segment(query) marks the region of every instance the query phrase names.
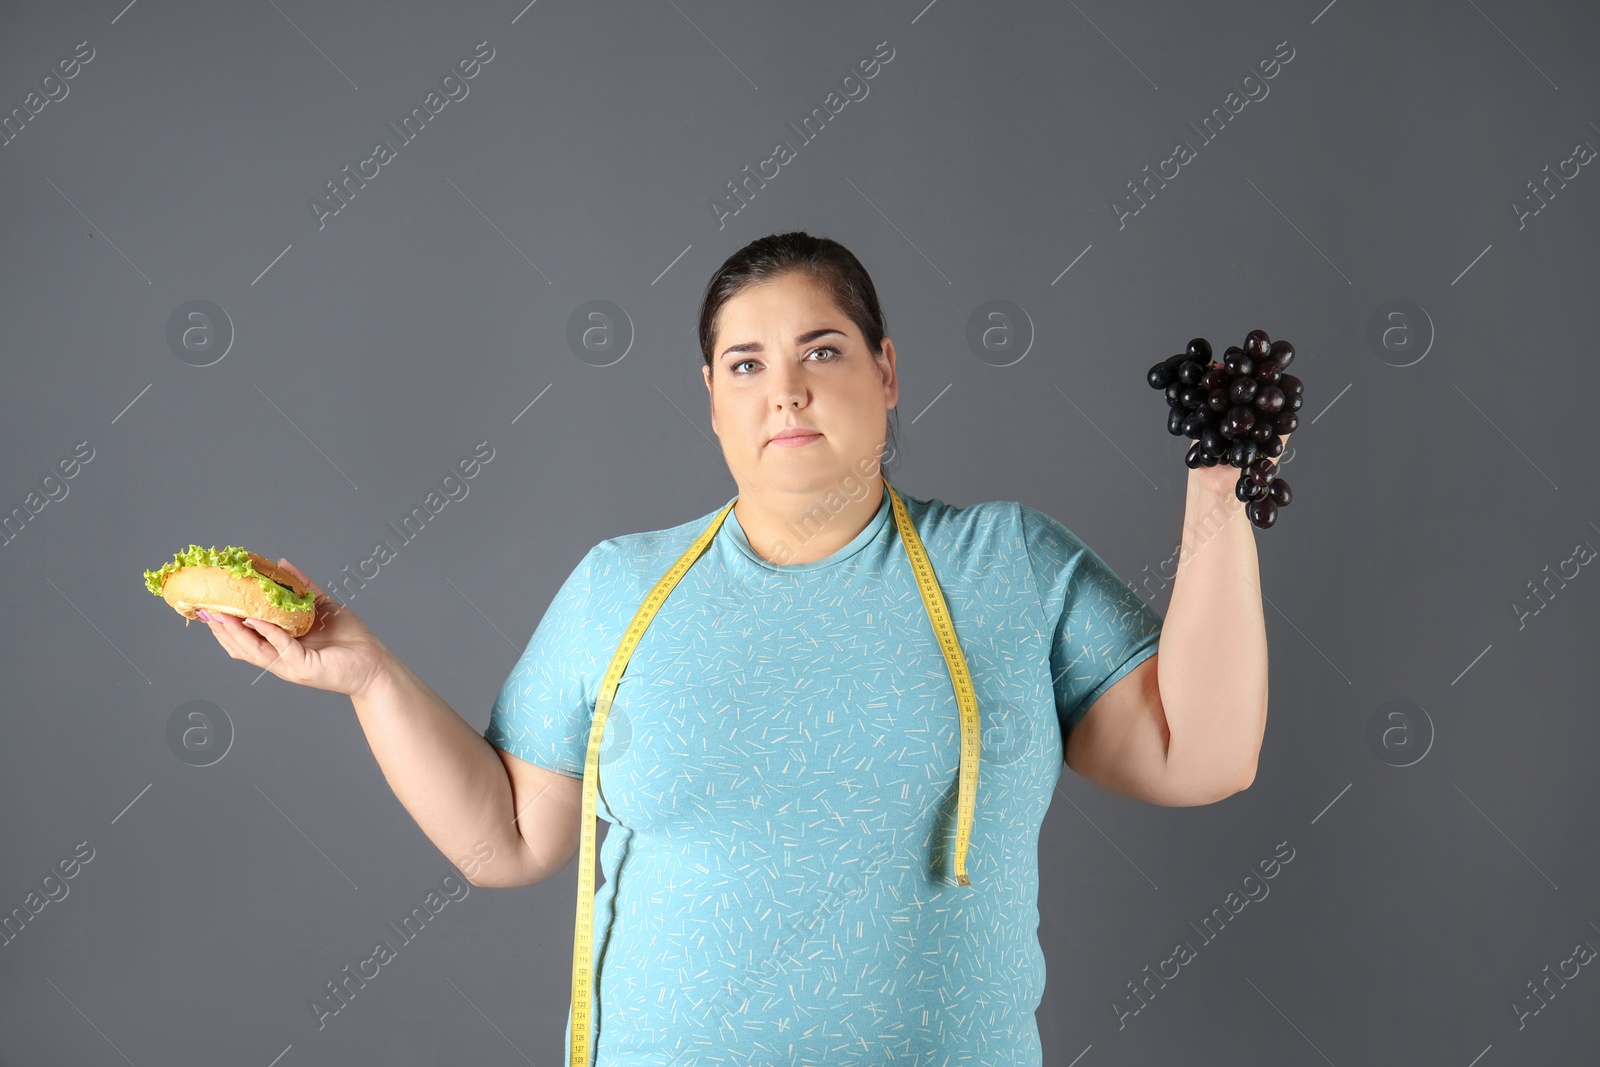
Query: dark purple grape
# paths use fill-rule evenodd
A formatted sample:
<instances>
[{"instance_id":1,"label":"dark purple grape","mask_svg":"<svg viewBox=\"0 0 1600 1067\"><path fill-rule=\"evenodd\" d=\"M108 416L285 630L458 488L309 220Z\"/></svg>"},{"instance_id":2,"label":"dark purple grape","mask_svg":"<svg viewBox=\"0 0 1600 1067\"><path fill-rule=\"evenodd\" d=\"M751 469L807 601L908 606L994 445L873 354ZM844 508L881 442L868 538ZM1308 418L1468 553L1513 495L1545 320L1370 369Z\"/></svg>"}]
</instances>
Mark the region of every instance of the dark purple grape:
<instances>
[{"instance_id":1,"label":"dark purple grape","mask_svg":"<svg viewBox=\"0 0 1600 1067\"><path fill-rule=\"evenodd\" d=\"M1285 404L1284 409L1290 412L1296 412L1301 409L1303 402L1303 396L1297 393L1290 396Z\"/></svg>"},{"instance_id":2,"label":"dark purple grape","mask_svg":"<svg viewBox=\"0 0 1600 1067\"><path fill-rule=\"evenodd\" d=\"M1270 459L1263 455L1254 460L1245 470L1245 474L1254 485L1266 487L1277 473Z\"/></svg>"},{"instance_id":3,"label":"dark purple grape","mask_svg":"<svg viewBox=\"0 0 1600 1067\"><path fill-rule=\"evenodd\" d=\"M1192 409L1201 408L1206 404L1207 392L1198 385L1185 388L1181 395L1183 406Z\"/></svg>"},{"instance_id":4,"label":"dark purple grape","mask_svg":"<svg viewBox=\"0 0 1600 1067\"><path fill-rule=\"evenodd\" d=\"M1255 458L1258 451L1256 442L1249 436L1244 436L1233 439L1229 449L1229 461L1231 465L1241 468L1247 467Z\"/></svg>"},{"instance_id":5,"label":"dark purple grape","mask_svg":"<svg viewBox=\"0 0 1600 1067\"><path fill-rule=\"evenodd\" d=\"M1295 356L1295 349L1289 341L1280 339L1271 343L1269 351L1270 357L1279 362L1283 370L1287 370Z\"/></svg>"},{"instance_id":6,"label":"dark purple grape","mask_svg":"<svg viewBox=\"0 0 1600 1067\"><path fill-rule=\"evenodd\" d=\"M1242 502L1248 502L1253 499L1250 491L1254 488L1246 476L1241 476L1236 482L1234 491L1236 498Z\"/></svg>"},{"instance_id":7,"label":"dark purple grape","mask_svg":"<svg viewBox=\"0 0 1600 1067\"><path fill-rule=\"evenodd\" d=\"M1275 434L1275 427L1269 419L1263 418L1258 420L1248 436L1258 445L1263 444Z\"/></svg>"},{"instance_id":8,"label":"dark purple grape","mask_svg":"<svg viewBox=\"0 0 1600 1067\"><path fill-rule=\"evenodd\" d=\"M1223 363L1227 373L1233 376L1249 376L1254 368L1254 361L1247 353L1230 349L1229 354L1225 355Z\"/></svg>"},{"instance_id":9,"label":"dark purple grape","mask_svg":"<svg viewBox=\"0 0 1600 1067\"><path fill-rule=\"evenodd\" d=\"M1174 377L1173 368L1164 361L1151 367L1147 374L1147 382L1153 389L1164 389L1170 384Z\"/></svg>"},{"instance_id":10,"label":"dark purple grape","mask_svg":"<svg viewBox=\"0 0 1600 1067\"><path fill-rule=\"evenodd\" d=\"M1168 433L1180 437L1184 432L1184 424L1188 414L1181 405L1170 407L1167 423Z\"/></svg>"},{"instance_id":11,"label":"dark purple grape","mask_svg":"<svg viewBox=\"0 0 1600 1067\"><path fill-rule=\"evenodd\" d=\"M1276 434L1286 436L1294 432L1298 427L1299 419L1298 414L1292 411L1282 411L1277 414L1274 426Z\"/></svg>"},{"instance_id":12,"label":"dark purple grape","mask_svg":"<svg viewBox=\"0 0 1600 1067\"><path fill-rule=\"evenodd\" d=\"M1227 376L1224 368L1214 365L1207 368L1199 384L1209 390L1218 388L1226 384Z\"/></svg>"},{"instance_id":13,"label":"dark purple grape","mask_svg":"<svg viewBox=\"0 0 1600 1067\"><path fill-rule=\"evenodd\" d=\"M1233 438L1250 432L1256 422L1255 415L1249 407L1237 406L1230 409L1223 419L1222 432L1227 438Z\"/></svg>"},{"instance_id":14,"label":"dark purple grape","mask_svg":"<svg viewBox=\"0 0 1600 1067\"><path fill-rule=\"evenodd\" d=\"M1203 465L1207 467L1215 467L1220 463L1220 459L1215 455L1202 452L1201 460Z\"/></svg>"},{"instance_id":15,"label":"dark purple grape","mask_svg":"<svg viewBox=\"0 0 1600 1067\"><path fill-rule=\"evenodd\" d=\"M1186 454L1185 460L1186 466L1190 469L1196 469L1201 465L1200 456L1200 446L1198 442L1194 442L1189 448Z\"/></svg>"},{"instance_id":16,"label":"dark purple grape","mask_svg":"<svg viewBox=\"0 0 1600 1067\"><path fill-rule=\"evenodd\" d=\"M1282 374L1276 384L1282 389L1286 396L1299 396L1303 394L1303 381L1298 377L1291 374Z\"/></svg>"},{"instance_id":17,"label":"dark purple grape","mask_svg":"<svg viewBox=\"0 0 1600 1067\"><path fill-rule=\"evenodd\" d=\"M1194 440L1198 440L1208 423L1203 411L1189 411L1186 416L1184 426L1184 434Z\"/></svg>"},{"instance_id":18,"label":"dark purple grape","mask_svg":"<svg viewBox=\"0 0 1600 1067\"><path fill-rule=\"evenodd\" d=\"M1199 360L1204 363L1209 364L1212 358L1212 348L1209 342L1202 336L1191 340L1187 345L1186 353L1190 358Z\"/></svg>"},{"instance_id":19,"label":"dark purple grape","mask_svg":"<svg viewBox=\"0 0 1600 1067\"><path fill-rule=\"evenodd\" d=\"M1248 333L1244 347L1245 351L1254 359L1264 359L1270 354L1270 338L1266 332L1256 328Z\"/></svg>"},{"instance_id":20,"label":"dark purple grape","mask_svg":"<svg viewBox=\"0 0 1600 1067\"><path fill-rule=\"evenodd\" d=\"M1170 382L1165 388L1165 395L1169 404L1176 404L1181 402L1181 398L1185 387L1174 376L1174 380Z\"/></svg>"},{"instance_id":21,"label":"dark purple grape","mask_svg":"<svg viewBox=\"0 0 1600 1067\"><path fill-rule=\"evenodd\" d=\"M1210 425L1203 431L1200 441L1202 452L1215 455L1220 454L1229 447L1228 441L1224 438L1219 428L1214 425Z\"/></svg>"},{"instance_id":22,"label":"dark purple grape","mask_svg":"<svg viewBox=\"0 0 1600 1067\"><path fill-rule=\"evenodd\" d=\"M1288 505L1292 499L1292 495L1289 484L1283 478L1274 477L1269 485L1270 497L1279 507Z\"/></svg>"},{"instance_id":23,"label":"dark purple grape","mask_svg":"<svg viewBox=\"0 0 1600 1067\"><path fill-rule=\"evenodd\" d=\"M1276 385L1268 385L1261 388L1254 398L1253 405L1257 412L1273 416L1283 409L1286 397L1280 387Z\"/></svg>"},{"instance_id":24,"label":"dark purple grape","mask_svg":"<svg viewBox=\"0 0 1600 1067\"><path fill-rule=\"evenodd\" d=\"M1228 393L1229 399L1235 404L1242 405L1251 403L1256 396L1258 387L1256 381L1249 377L1241 376L1233 378L1229 384Z\"/></svg>"},{"instance_id":25,"label":"dark purple grape","mask_svg":"<svg viewBox=\"0 0 1600 1067\"><path fill-rule=\"evenodd\" d=\"M1270 528L1275 522L1277 518L1278 506L1270 497L1264 497L1245 506L1251 520L1258 528L1265 529Z\"/></svg>"},{"instance_id":26,"label":"dark purple grape","mask_svg":"<svg viewBox=\"0 0 1600 1067\"><path fill-rule=\"evenodd\" d=\"M1275 458L1281 455L1283 450L1283 443L1281 438L1274 435L1270 440L1261 446L1261 452L1265 457Z\"/></svg>"},{"instance_id":27,"label":"dark purple grape","mask_svg":"<svg viewBox=\"0 0 1600 1067\"><path fill-rule=\"evenodd\" d=\"M1178 378L1185 386L1193 386L1198 385L1207 368L1198 362L1191 359L1178 364Z\"/></svg>"},{"instance_id":28,"label":"dark purple grape","mask_svg":"<svg viewBox=\"0 0 1600 1067\"><path fill-rule=\"evenodd\" d=\"M1277 384L1282 372L1282 367L1277 361L1270 358L1257 363L1253 370L1252 376L1260 385Z\"/></svg>"},{"instance_id":29,"label":"dark purple grape","mask_svg":"<svg viewBox=\"0 0 1600 1067\"><path fill-rule=\"evenodd\" d=\"M1207 395L1206 407L1213 412L1220 414L1225 412L1232 404L1227 390L1219 387L1211 390Z\"/></svg>"}]
</instances>

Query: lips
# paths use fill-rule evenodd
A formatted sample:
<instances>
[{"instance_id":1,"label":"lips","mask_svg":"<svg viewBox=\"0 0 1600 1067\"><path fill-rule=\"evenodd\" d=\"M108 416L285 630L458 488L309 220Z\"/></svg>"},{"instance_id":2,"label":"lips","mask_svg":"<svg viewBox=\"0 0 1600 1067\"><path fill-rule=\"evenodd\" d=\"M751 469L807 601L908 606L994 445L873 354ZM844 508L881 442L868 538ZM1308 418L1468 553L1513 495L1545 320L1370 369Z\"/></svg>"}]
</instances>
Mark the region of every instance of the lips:
<instances>
[{"instance_id":1,"label":"lips","mask_svg":"<svg viewBox=\"0 0 1600 1067\"><path fill-rule=\"evenodd\" d=\"M795 427L781 431L773 437L769 441L779 441L793 439L804 439L821 435L819 431L801 427Z\"/></svg>"}]
</instances>

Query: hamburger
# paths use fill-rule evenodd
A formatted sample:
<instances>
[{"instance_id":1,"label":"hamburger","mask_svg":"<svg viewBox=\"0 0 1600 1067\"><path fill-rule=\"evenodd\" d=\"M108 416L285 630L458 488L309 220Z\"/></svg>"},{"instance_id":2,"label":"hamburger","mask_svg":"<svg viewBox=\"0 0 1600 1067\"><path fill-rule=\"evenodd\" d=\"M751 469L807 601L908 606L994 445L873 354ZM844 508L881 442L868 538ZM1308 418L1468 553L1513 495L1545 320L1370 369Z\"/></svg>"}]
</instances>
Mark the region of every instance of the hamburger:
<instances>
[{"instance_id":1,"label":"hamburger","mask_svg":"<svg viewBox=\"0 0 1600 1067\"><path fill-rule=\"evenodd\" d=\"M192 544L159 569L142 572L148 591L164 600L187 619L195 619L199 610L261 620L275 624L296 638L310 631L315 619L315 595L300 578L287 569L241 547L208 548Z\"/></svg>"}]
</instances>

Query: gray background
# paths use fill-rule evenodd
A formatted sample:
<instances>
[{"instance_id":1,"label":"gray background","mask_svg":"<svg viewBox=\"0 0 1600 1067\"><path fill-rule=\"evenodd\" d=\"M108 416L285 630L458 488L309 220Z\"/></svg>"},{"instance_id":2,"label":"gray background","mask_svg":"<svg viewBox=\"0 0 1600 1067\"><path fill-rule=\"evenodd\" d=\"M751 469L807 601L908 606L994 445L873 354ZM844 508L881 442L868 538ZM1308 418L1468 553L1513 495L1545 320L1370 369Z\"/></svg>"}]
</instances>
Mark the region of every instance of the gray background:
<instances>
[{"instance_id":1,"label":"gray background","mask_svg":"<svg viewBox=\"0 0 1600 1067\"><path fill-rule=\"evenodd\" d=\"M706 514L736 492L709 426L693 322L706 278L748 239L796 227L842 240L873 273L901 359L901 452L888 472L898 488L957 504L1015 498L1060 518L1165 613L1188 473L1144 370L1198 334L1222 348L1257 326L1295 342L1308 398L1283 471L1298 495L1258 543L1272 661L1272 706L1256 784L1219 805L1176 810L1141 804L1066 773L1042 833L1041 935L1050 975L1039 1017L1046 1063L1559 1064L1597 1055L1600 983L1591 965L1519 1027L1514 1001L1583 941L1598 947L1594 578L1585 567L1534 615L1529 587L1600 536L1592 446L1598 175L1589 165L1521 228L1510 203L1582 141L1600 147L1596 7L1580 3L1032 4L570 4L113 3L7 5L0 29L0 111L9 112L83 39L96 55L0 154L3 256L0 512L17 506L80 440L95 456L0 553L5 588L0 909L9 913L82 840L95 856L0 954L0 1063L557 1063L566 1019L576 867L523 890L472 889L319 1031L306 1002L452 870L390 793L345 698L261 677L149 596L138 576L189 543L243 543L331 582L483 439L496 457L350 606L476 728L557 587L593 542ZM307 204L484 39L496 52L469 87L320 231ZM896 51L869 87L721 230L710 204L884 40ZM1254 869L1283 841L1295 858L1150 1004L1119 1027L1114 1003ZM167 343L167 320L188 300L214 301L235 331L225 358L196 368ZM1034 343L1012 366L965 344L970 316L990 299L1024 309ZM568 347L569 316L596 298L624 308L633 342L620 362ZM176 708L211 701L234 734L221 760L196 768L167 737ZM1210 145L1191 130L1285 40L1295 56ZM1182 139L1198 156L1120 229L1109 201ZM1376 344L1368 320L1395 299L1420 307Z\"/></svg>"}]
</instances>

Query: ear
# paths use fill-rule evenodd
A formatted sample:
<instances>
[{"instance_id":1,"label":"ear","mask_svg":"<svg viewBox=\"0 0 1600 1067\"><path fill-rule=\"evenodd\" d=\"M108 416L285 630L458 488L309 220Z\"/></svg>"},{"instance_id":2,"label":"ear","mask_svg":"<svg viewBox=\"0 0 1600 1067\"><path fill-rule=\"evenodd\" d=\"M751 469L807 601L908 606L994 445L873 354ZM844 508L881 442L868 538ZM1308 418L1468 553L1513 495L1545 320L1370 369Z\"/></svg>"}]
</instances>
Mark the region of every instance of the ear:
<instances>
[{"instance_id":1,"label":"ear","mask_svg":"<svg viewBox=\"0 0 1600 1067\"><path fill-rule=\"evenodd\" d=\"M886 407L893 410L898 404L898 381L895 352L892 340L885 335L881 343L882 352L879 362L884 378Z\"/></svg>"},{"instance_id":2,"label":"ear","mask_svg":"<svg viewBox=\"0 0 1600 1067\"><path fill-rule=\"evenodd\" d=\"M702 364L703 379L708 393L708 404L710 408L710 420L714 435L717 431L714 403L714 395L712 391L712 369L708 364Z\"/></svg>"}]
</instances>

